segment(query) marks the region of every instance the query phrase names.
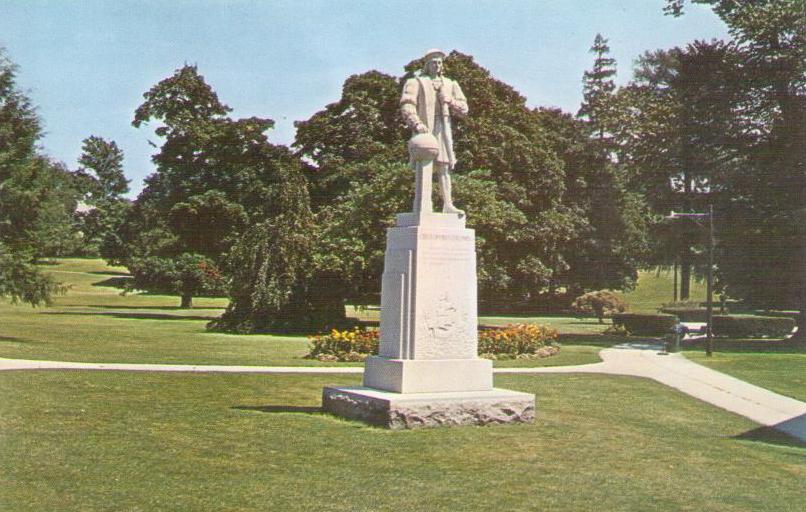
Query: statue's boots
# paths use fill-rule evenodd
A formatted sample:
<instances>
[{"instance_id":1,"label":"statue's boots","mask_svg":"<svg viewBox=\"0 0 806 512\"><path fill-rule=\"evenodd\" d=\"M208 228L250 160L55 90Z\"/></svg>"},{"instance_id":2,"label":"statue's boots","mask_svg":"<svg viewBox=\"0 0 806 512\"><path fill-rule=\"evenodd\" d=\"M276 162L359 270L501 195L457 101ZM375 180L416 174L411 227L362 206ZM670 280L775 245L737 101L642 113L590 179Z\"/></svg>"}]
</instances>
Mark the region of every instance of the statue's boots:
<instances>
[{"instance_id":1,"label":"statue's boots","mask_svg":"<svg viewBox=\"0 0 806 512\"><path fill-rule=\"evenodd\" d=\"M456 214L460 217L463 217L466 213L462 210L457 208L451 203L447 204L445 204L442 209L443 213L451 213Z\"/></svg>"}]
</instances>

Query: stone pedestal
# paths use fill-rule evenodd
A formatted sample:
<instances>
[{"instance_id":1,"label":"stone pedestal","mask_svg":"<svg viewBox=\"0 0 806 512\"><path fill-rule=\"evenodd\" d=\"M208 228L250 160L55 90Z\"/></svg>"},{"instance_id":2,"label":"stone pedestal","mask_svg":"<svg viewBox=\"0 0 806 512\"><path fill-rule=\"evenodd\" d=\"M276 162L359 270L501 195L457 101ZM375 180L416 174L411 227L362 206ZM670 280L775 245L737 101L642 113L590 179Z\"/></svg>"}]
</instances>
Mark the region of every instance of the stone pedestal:
<instances>
[{"instance_id":1,"label":"stone pedestal","mask_svg":"<svg viewBox=\"0 0 806 512\"><path fill-rule=\"evenodd\" d=\"M382 289L379 356L369 357L365 366L363 388L326 388L323 397L323 408L335 414L393 428L428 426L499 423L531 421L534 415L534 395L493 389L492 362L477 357L477 287L474 231L465 227L464 218L457 215L420 211L398 215L396 227L388 229Z\"/></svg>"},{"instance_id":2,"label":"stone pedestal","mask_svg":"<svg viewBox=\"0 0 806 512\"><path fill-rule=\"evenodd\" d=\"M392 429L406 429L432 427L470 425L482 425L533 422L535 412L535 398L532 394L496 389L486 391L442 393L395 393L362 387L325 388L323 394L323 409L342 417Z\"/></svg>"}]
</instances>

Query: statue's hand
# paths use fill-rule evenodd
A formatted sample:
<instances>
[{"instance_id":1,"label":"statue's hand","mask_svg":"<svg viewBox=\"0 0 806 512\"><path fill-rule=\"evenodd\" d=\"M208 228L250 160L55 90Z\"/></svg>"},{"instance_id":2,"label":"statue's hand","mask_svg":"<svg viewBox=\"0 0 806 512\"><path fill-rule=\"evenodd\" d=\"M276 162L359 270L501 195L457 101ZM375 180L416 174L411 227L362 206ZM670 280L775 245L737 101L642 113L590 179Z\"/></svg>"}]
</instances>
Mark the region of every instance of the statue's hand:
<instances>
[{"instance_id":1,"label":"statue's hand","mask_svg":"<svg viewBox=\"0 0 806 512\"><path fill-rule=\"evenodd\" d=\"M439 90L438 97L438 102L442 104L446 104L450 105L452 101L452 98L445 94L444 89L444 88Z\"/></svg>"},{"instance_id":2,"label":"statue's hand","mask_svg":"<svg viewBox=\"0 0 806 512\"><path fill-rule=\"evenodd\" d=\"M429 131L428 127L422 123L418 123L415 128L416 132L421 134L424 133L428 133Z\"/></svg>"}]
</instances>

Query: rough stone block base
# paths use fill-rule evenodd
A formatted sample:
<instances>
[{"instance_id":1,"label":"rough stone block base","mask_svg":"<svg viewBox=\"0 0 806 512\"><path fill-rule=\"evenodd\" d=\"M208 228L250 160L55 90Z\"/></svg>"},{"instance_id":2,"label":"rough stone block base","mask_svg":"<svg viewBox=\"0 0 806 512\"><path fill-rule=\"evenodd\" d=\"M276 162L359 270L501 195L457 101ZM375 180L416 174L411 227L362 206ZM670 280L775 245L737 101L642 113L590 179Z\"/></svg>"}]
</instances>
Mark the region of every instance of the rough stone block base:
<instances>
[{"instance_id":1,"label":"rough stone block base","mask_svg":"<svg viewBox=\"0 0 806 512\"><path fill-rule=\"evenodd\" d=\"M533 422L535 413L535 395L500 389L484 391L405 394L388 392L364 387L326 387L323 391L323 409L334 415L396 430L405 429L467 425L480 425Z\"/></svg>"}]
</instances>

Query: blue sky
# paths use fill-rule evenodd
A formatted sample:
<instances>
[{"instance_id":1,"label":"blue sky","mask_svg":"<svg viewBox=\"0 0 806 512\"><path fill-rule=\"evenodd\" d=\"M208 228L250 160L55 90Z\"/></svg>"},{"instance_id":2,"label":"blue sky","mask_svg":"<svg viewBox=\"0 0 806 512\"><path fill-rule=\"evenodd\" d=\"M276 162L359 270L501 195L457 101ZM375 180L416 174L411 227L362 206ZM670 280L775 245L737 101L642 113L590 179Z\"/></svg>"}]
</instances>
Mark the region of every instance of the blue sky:
<instances>
[{"instance_id":1,"label":"blue sky","mask_svg":"<svg viewBox=\"0 0 806 512\"><path fill-rule=\"evenodd\" d=\"M140 190L143 178L154 171L151 161L153 133L148 127L136 129L129 124L144 92L185 63L194 63L235 115L269 117L278 123L269 136L274 143L291 144L294 136L293 121L306 119L329 103L338 100L345 77L373 69L400 76L403 66L431 46L472 54L478 63L525 95L530 106L555 106L575 113L581 99L581 76L593 61L588 51L597 32L606 36L619 67L618 83L629 80L632 61L645 50L683 45L695 39L728 38L724 24L707 8L692 5L682 19L662 16L663 0L582 0L364 1L131 0L0 0L0 44L20 67L18 82L37 106L47 132L41 143L46 154L75 168L83 138L93 134L117 141L126 154L125 169L135 195Z\"/></svg>"}]
</instances>

